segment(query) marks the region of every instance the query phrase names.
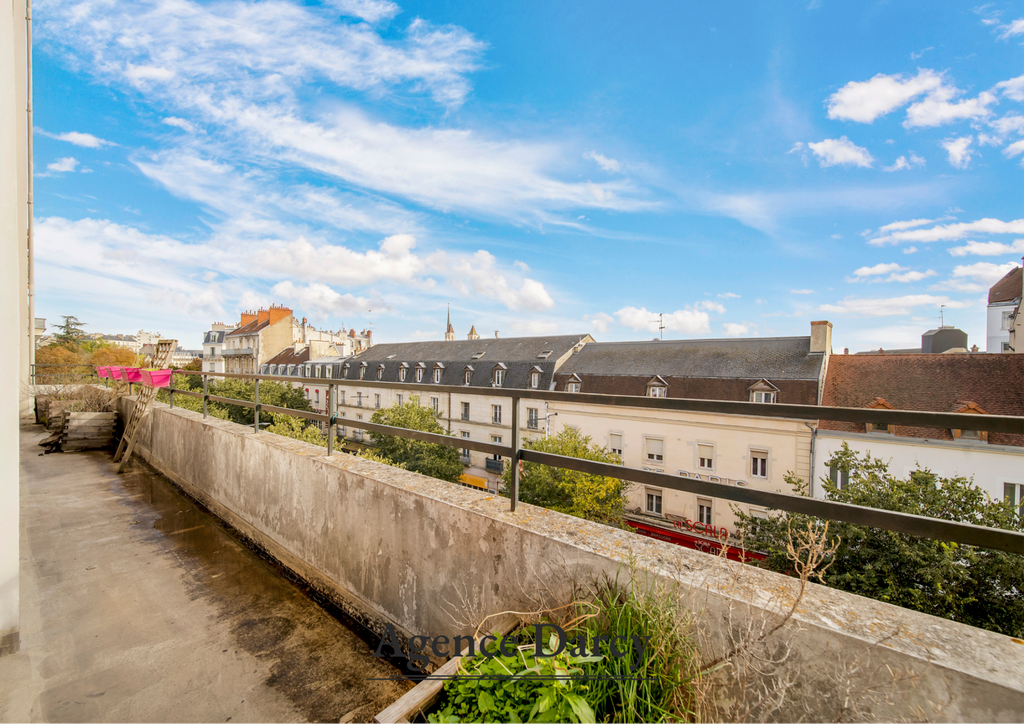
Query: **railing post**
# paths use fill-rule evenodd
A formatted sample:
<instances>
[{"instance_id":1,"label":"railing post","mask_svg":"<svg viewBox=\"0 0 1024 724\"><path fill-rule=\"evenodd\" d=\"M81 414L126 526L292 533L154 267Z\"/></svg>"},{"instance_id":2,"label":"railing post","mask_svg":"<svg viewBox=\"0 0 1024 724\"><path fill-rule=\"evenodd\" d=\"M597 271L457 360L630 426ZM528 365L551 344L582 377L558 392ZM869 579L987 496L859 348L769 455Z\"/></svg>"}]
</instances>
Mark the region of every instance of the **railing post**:
<instances>
[{"instance_id":1,"label":"railing post","mask_svg":"<svg viewBox=\"0 0 1024 724\"><path fill-rule=\"evenodd\" d=\"M260 381L258 377L257 377L254 383L254 401L255 405L254 410L254 432L259 433L259 385Z\"/></svg>"},{"instance_id":2,"label":"railing post","mask_svg":"<svg viewBox=\"0 0 1024 724\"><path fill-rule=\"evenodd\" d=\"M169 392L169 405L173 410L174 405L173 396L174 392L173 381L173 374L172 372L171 382L168 388Z\"/></svg>"},{"instance_id":3,"label":"railing post","mask_svg":"<svg viewBox=\"0 0 1024 724\"><path fill-rule=\"evenodd\" d=\"M515 512L517 507L519 492L520 432L519 427L519 415L520 401L517 396L512 396L511 425L512 429L511 442L512 454L510 479L511 479L510 493L511 507L511 512Z\"/></svg>"},{"instance_id":4,"label":"railing post","mask_svg":"<svg viewBox=\"0 0 1024 724\"><path fill-rule=\"evenodd\" d=\"M327 405L327 412L329 420L327 434L327 452L328 456L332 455L333 451L334 436L335 432L334 411L333 399L334 397L334 384L328 384L327 389L326 401Z\"/></svg>"},{"instance_id":5,"label":"railing post","mask_svg":"<svg viewBox=\"0 0 1024 724\"><path fill-rule=\"evenodd\" d=\"M203 414L204 420L208 415L208 376L205 374L202 375L203 387Z\"/></svg>"}]
</instances>

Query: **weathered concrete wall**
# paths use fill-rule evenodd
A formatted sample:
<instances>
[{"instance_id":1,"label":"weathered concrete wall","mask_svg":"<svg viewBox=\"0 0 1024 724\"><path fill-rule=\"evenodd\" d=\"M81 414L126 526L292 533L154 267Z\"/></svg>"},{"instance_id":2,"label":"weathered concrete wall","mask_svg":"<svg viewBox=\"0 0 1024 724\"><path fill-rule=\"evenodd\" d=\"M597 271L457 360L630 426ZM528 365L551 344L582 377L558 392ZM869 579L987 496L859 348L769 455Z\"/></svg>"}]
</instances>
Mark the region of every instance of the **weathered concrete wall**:
<instances>
[{"instance_id":1,"label":"weathered concrete wall","mask_svg":"<svg viewBox=\"0 0 1024 724\"><path fill-rule=\"evenodd\" d=\"M794 602L795 580L527 505L512 515L505 499L342 454L327 457L324 449L178 409L156 404L143 427L138 449L146 459L263 548L374 629L390 620L408 634L449 636L466 632L466 621L522 605L527 596L563 592L573 578L618 573L630 556L640 571L681 587L686 607L698 612L708 657L745 627L773 621ZM773 715L778 720L853 718L1014 721L1024 720L1024 642L811 584L791 623L768 644L776 654L789 645L789 659L768 674L767 683L789 681L786 704ZM739 687L734 668L725 670L734 691ZM122 413L134 403L124 400Z\"/></svg>"}]
</instances>

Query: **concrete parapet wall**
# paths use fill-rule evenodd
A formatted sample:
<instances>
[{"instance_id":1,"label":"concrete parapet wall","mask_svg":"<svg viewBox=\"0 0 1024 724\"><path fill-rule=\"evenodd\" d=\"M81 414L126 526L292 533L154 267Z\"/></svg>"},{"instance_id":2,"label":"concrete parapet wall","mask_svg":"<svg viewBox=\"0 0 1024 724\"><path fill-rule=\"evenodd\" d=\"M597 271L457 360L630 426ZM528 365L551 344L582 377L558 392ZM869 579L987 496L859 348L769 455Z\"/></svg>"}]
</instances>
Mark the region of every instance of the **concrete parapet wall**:
<instances>
[{"instance_id":1,"label":"concrete parapet wall","mask_svg":"<svg viewBox=\"0 0 1024 724\"><path fill-rule=\"evenodd\" d=\"M770 624L792 605L799 584L790 578L524 504L512 515L506 499L343 454L327 457L325 449L213 418L155 403L142 428L137 453L310 584L375 631L390 621L407 635L450 636L467 632L467 621L516 607L533 595L565 595L572 580L620 573L629 559L644 574L681 587L684 605L699 614L705 654L711 657L747 628ZM769 650L790 649L785 661L745 681L743 665L726 668L719 698L725 705L739 688L788 681L786 703L772 714L774 719L832 721L842 717L890 720L1017 721L1024 719L1024 642L816 585L811 583L791 622L769 644ZM124 397L121 412L127 415L134 400Z\"/></svg>"}]
</instances>

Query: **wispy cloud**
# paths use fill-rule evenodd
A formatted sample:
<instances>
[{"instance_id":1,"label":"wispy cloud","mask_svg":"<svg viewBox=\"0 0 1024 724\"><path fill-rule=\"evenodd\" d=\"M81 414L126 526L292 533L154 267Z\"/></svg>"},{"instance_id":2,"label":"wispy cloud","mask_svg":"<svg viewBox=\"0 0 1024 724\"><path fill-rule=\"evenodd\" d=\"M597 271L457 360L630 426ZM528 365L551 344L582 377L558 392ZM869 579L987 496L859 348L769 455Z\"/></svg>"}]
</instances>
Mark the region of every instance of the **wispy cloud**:
<instances>
[{"instance_id":1,"label":"wispy cloud","mask_svg":"<svg viewBox=\"0 0 1024 724\"><path fill-rule=\"evenodd\" d=\"M607 157L592 150L583 154L584 158L592 160L598 164L603 170L610 172L619 172L621 168L620 162L615 159Z\"/></svg>"},{"instance_id":2,"label":"wispy cloud","mask_svg":"<svg viewBox=\"0 0 1024 724\"><path fill-rule=\"evenodd\" d=\"M972 305L972 302L957 301L945 296L919 294L885 298L864 298L848 297L842 301L835 304L824 304L819 307L820 311L839 314L849 314L868 317L879 317L903 315L911 313L915 308L924 306L938 309L939 305L944 305L948 308L964 308Z\"/></svg>"},{"instance_id":3,"label":"wispy cloud","mask_svg":"<svg viewBox=\"0 0 1024 724\"><path fill-rule=\"evenodd\" d=\"M973 153L970 147L973 140L973 136L966 136L962 137L946 139L939 144L946 150L948 157L948 161L953 167L961 170L966 169L970 163Z\"/></svg>"},{"instance_id":4,"label":"wispy cloud","mask_svg":"<svg viewBox=\"0 0 1024 724\"><path fill-rule=\"evenodd\" d=\"M89 148L101 148L105 146L110 146L115 144L95 136L91 134L73 131L62 133L51 133L39 128L35 128L34 132L47 137L70 143L77 146Z\"/></svg>"},{"instance_id":5,"label":"wispy cloud","mask_svg":"<svg viewBox=\"0 0 1024 724\"><path fill-rule=\"evenodd\" d=\"M64 157L47 165L47 169L51 174L68 173L74 172L79 163L74 157Z\"/></svg>"},{"instance_id":6,"label":"wispy cloud","mask_svg":"<svg viewBox=\"0 0 1024 724\"><path fill-rule=\"evenodd\" d=\"M1009 244L997 242L985 242L969 241L966 245L958 247L953 247L948 250L951 255L956 256L966 256L970 255L981 256L995 256L1009 254L1019 254L1024 253L1024 239L1018 239Z\"/></svg>"},{"instance_id":7,"label":"wispy cloud","mask_svg":"<svg viewBox=\"0 0 1024 724\"><path fill-rule=\"evenodd\" d=\"M664 314L662 318L666 330L691 334L710 332L710 318L707 312L694 306ZM640 308L630 306L622 308L614 313L621 325L634 329L655 333L659 332L659 315L642 307Z\"/></svg>"},{"instance_id":8,"label":"wispy cloud","mask_svg":"<svg viewBox=\"0 0 1024 724\"><path fill-rule=\"evenodd\" d=\"M924 166L926 163L925 159L919 156L915 153L911 151L908 158L902 155L897 158L893 165L882 168L886 172L892 172L920 167Z\"/></svg>"},{"instance_id":9,"label":"wispy cloud","mask_svg":"<svg viewBox=\"0 0 1024 724\"><path fill-rule=\"evenodd\" d=\"M825 139L819 142L810 142L805 145L818 157L820 166L824 168L837 165L850 165L868 168L872 166L874 160L867 149L857 146L843 135L840 139Z\"/></svg>"},{"instance_id":10,"label":"wispy cloud","mask_svg":"<svg viewBox=\"0 0 1024 724\"><path fill-rule=\"evenodd\" d=\"M389 0L327 0L328 4L337 9L346 16L359 18L373 24L392 18L400 12L399 6Z\"/></svg>"},{"instance_id":11,"label":"wispy cloud","mask_svg":"<svg viewBox=\"0 0 1024 724\"><path fill-rule=\"evenodd\" d=\"M1024 234L1024 219L1005 222L995 218L986 218L975 221L950 224L939 224L929 229L907 228L896 230L892 224L880 229L880 235L868 241L873 245L881 245L898 243L907 241L918 242L955 241L975 234ZM933 223L928 221L923 224Z\"/></svg>"},{"instance_id":12,"label":"wispy cloud","mask_svg":"<svg viewBox=\"0 0 1024 724\"><path fill-rule=\"evenodd\" d=\"M900 74L891 75L879 74L867 81L851 81L827 99L828 115L830 119L853 121L863 123L871 123L877 118L903 106L916 97L939 88L943 82L943 76L930 69L921 69L915 77L907 78Z\"/></svg>"}]
</instances>

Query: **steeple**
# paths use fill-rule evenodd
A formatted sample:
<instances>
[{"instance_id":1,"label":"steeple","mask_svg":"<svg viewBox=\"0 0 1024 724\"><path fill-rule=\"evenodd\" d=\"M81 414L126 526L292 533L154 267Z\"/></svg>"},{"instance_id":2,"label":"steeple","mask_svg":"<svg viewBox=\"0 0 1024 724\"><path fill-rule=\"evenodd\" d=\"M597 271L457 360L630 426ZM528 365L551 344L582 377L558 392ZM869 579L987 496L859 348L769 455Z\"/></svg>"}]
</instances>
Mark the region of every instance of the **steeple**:
<instances>
[{"instance_id":1,"label":"steeple","mask_svg":"<svg viewBox=\"0 0 1024 724\"><path fill-rule=\"evenodd\" d=\"M450 320L450 305L449 305L447 317L447 326L445 336L445 341L455 341L455 332Z\"/></svg>"},{"instance_id":2,"label":"steeple","mask_svg":"<svg viewBox=\"0 0 1024 724\"><path fill-rule=\"evenodd\" d=\"M468 340L476 340L481 339L475 329L475 325L473 325L467 337Z\"/></svg>"}]
</instances>

